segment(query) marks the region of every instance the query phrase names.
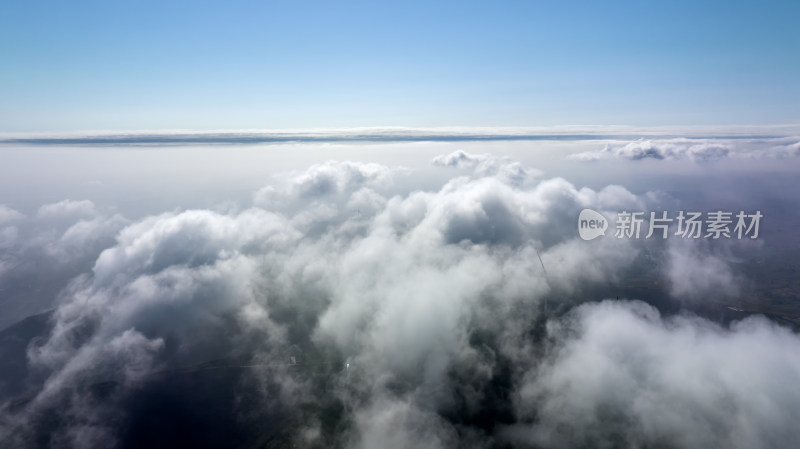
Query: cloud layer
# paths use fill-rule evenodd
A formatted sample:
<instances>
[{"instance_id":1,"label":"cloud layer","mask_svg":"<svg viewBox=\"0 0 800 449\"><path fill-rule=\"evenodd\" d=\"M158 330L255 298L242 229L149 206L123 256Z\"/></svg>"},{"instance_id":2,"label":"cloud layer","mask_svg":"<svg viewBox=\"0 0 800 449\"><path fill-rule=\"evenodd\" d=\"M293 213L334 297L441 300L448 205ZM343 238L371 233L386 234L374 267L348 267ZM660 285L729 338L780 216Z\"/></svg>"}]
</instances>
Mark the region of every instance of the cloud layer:
<instances>
[{"instance_id":1,"label":"cloud layer","mask_svg":"<svg viewBox=\"0 0 800 449\"><path fill-rule=\"evenodd\" d=\"M663 445L682 448L701 447L765 448L790 446L800 435L793 423L800 415L800 394L790 385L800 372L800 353L796 349L800 337L759 317L749 318L725 329L708 321L689 316L681 316L665 319L652 307L640 302L605 301L579 307L552 328L558 343L549 359L535 371L529 372L518 391L517 404L527 414L536 413L536 424L514 426L508 431L513 437L548 447L608 447L615 446L646 447Z\"/></svg>"},{"instance_id":2,"label":"cloud layer","mask_svg":"<svg viewBox=\"0 0 800 449\"><path fill-rule=\"evenodd\" d=\"M434 158L433 164L448 175L437 189L409 189L402 179L410 170L372 163L331 161L277 177L254 194L251 206L226 212L206 210L176 211L130 220L88 202L69 200L42 206L32 218L4 206L0 213L0 244L6 245L0 279L7 283L33 260L43 260L41 271L72 267L62 273L49 334L27 346L26 372L31 388L25 401L0 409L0 430L21 448L41 437L43 417L56 408L65 417L47 430L52 446L76 447L125 446L125 429L136 413L127 405L165 374L216 361L213 367L248 368L235 391L244 397L260 390L264 403L294 417L288 440L308 447L497 447L506 443L524 447L697 446L776 447L795 441L800 398L790 387L800 372L797 335L762 318L747 319L727 328L690 314L664 318L654 307L638 301L599 301L610 291L629 291L632 285L666 285L637 290L657 306L660 295L693 302L739 295L739 280L728 251L689 241L678 244L608 237L585 243L576 235L578 211L588 207L609 215L621 209L657 209L665 196L657 192L634 193L619 184L591 190L498 156L458 152ZM686 150L695 155L728 154L709 148ZM625 152L647 155L654 150L643 147ZM98 385L111 385L111 393L97 394ZM17 226L27 220L36 224L25 231Z\"/></svg>"},{"instance_id":3,"label":"cloud layer","mask_svg":"<svg viewBox=\"0 0 800 449\"><path fill-rule=\"evenodd\" d=\"M737 159L777 159L794 158L800 156L800 141L795 137L770 139L770 144L765 147L762 139L741 140L721 139L646 139L642 138L623 145L605 145L602 149L576 153L568 156L570 160L585 162L612 159L622 159L636 161L648 159L657 160L679 160L683 159L699 162L706 162L730 158Z\"/></svg>"},{"instance_id":4,"label":"cloud layer","mask_svg":"<svg viewBox=\"0 0 800 449\"><path fill-rule=\"evenodd\" d=\"M706 139L779 138L800 135L800 127L792 125L674 127L589 126L576 126L522 127L448 127L426 128L387 127L296 130L240 130L194 131L187 130L159 131L88 132L68 133L10 133L0 134L0 144L71 145L166 145L227 144L270 144L290 142L334 143L340 142L421 142L517 141L634 140L640 138L672 139L679 138Z\"/></svg>"}]
</instances>

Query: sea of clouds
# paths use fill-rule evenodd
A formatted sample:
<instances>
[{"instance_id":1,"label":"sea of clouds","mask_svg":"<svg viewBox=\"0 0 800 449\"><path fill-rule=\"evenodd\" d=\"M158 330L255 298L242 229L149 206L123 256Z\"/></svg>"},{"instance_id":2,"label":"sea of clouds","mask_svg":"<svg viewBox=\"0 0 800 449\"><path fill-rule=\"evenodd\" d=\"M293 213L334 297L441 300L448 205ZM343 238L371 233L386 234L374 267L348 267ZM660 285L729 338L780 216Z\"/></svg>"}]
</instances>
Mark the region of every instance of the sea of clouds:
<instances>
[{"instance_id":1,"label":"sea of clouds","mask_svg":"<svg viewBox=\"0 0 800 449\"><path fill-rule=\"evenodd\" d=\"M618 183L599 188L582 187L505 156L459 151L433 157L432 165L446 175L437 186L414 188L415 169L396 165L333 160L277 175L243 207L165 211L133 217L87 200L66 199L43 205L31 214L0 205L0 302L6 326L35 311L52 309L48 335L26 346L29 397L22 407L0 407L0 438L15 447L35 446L40 416L55 406L66 419L50 432L53 447L112 447L120 444L127 411L119 397L133 395L158 371L240 354L253 361L252 375L278 385L270 399L287 405L322 401L310 382L283 366L288 347L310 347L343 362L325 395L343 404L348 424L336 434L336 445L355 448L536 447L717 447L748 448L791 447L800 437L800 389L800 335L759 315L722 325L687 311L664 312L646 298L609 298L592 293L597 286L624 285L653 250L664 257L653 267L665 293L678 305L740 294L750 281L737 270L733 246L757 250L758 242L652 241L607 237L586 243L577 236L576 216L585 207L611 215L621 210L661 210L679 200L659 191L631 191ZM747 155L720 143L639 140L568 156L572 164L612 158L669 160L683 158L701 163ZM299 444L322 446L320 423L310 419L296 437ZM115 383L117 393L101 400L79 386L98 381ZM797 142L781 141L764 157L797 158ZM1 388L4 403L23 392Z\"/></svg>"}]
</instances>

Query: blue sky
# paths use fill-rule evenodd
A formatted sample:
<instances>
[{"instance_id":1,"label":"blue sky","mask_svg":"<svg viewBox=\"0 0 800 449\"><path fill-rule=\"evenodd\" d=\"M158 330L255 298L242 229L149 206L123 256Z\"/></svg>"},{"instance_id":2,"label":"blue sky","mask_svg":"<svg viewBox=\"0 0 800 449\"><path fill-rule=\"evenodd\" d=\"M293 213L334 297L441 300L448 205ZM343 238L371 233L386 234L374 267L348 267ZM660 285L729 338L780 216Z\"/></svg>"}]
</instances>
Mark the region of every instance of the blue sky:
<instances>
[{"instance_id":1,"label":"blue sky","mask_svg":"<svg viewBox=\"0 0 800 449\"><path fill-rule=\"evenodd\" d=\"M280 1L276 2L0 1L0 132L163 129L324 128L372 126L539 126L576 124L641 126L797 123L800 119L800 2L487 2L334 2Z\"/></svg>"}]
</instances>

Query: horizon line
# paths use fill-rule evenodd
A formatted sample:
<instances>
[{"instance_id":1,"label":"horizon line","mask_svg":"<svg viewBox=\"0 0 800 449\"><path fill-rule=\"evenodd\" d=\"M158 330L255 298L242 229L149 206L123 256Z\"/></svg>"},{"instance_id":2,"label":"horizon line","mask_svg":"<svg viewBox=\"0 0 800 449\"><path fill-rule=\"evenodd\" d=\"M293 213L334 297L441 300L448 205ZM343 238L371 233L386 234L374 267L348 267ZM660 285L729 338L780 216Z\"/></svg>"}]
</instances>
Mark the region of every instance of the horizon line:
<instances>
[{"instance_id":1,"label":"horizon line","mask_svg":"<svg viewBox=\"0 0 800 449\"><path fill-rule=\"evenodd\" d=\"M265 144L288 143L367 143L507 141L568 140L626 140L648 138L673 139L677 138L698 139L765 139L800 136L800 124L776 124L772 125L666 126L644 127L621 125L569 125L533 127L376 127L285 129L195 130L182 129L162 130L49 132L22 132L0 133L0 144L59 145L153 145L164 144L181 145L204 144Z\"/></svg>"}]
</instances>

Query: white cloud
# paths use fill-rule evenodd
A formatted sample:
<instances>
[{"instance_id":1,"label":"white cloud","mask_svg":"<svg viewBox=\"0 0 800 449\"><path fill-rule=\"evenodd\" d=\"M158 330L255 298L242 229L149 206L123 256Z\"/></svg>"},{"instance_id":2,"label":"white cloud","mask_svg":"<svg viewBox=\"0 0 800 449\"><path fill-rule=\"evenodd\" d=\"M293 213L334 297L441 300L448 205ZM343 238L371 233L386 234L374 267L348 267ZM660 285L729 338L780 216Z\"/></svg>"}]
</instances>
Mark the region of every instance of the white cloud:
<instances>
[{"instance_id":1,"label":"white cloud","mask_svg":"<svg viewBox=\"0 0 800 449\"><path fill-rule=\"evenodd\" d=\"M348 447L359 449L366 449L379 447L389 449L399 449L411 447L425 449L439 449L451 447L457 442L455 430L450 428L437 414L420 410L416 405L404 400L392 400L384 398L375 401L366 408L358 411L355 416L356 426L359 432L353 440L349 442Z\"/></svg>"},{"instance_id":2,"label":"white cloud","mask_svg":"<svg viewBox=\"0 0 800 449\"><path fill-rule=\"evenodd\" d=\"M733 272L730 265L722 254L714 254L702 245L704 241L673 239L669 240L668 253L667 279L670 283L670 291L674 297L686 299L708 298L721 299L728 297L735 297L739 291L741 281Z\"/></svg>"},{"instance_id":3,"label":"white cloud","mask_svg":"<svg viewBox=\"0 0 800 449\"><path fill-rule=\"evenodd\" d=\"M95 206L91 201L85 200L78 201L74 200L64 200L59 202L45 205L40 207L37 213L37 217L41 219L68 219L78 217L90 217L96 214Z\"/></svg>"},{"instance_id":4,"label":"white cloud","mask_svg":"<svg viewBox=\"0 0 800 449\"><path fill-rule=\"evenodd\" d=\"M794 158L800 156L800 144L797 137L784 137L765 139L726 139L722 138L688 139L684 138L662 139L641 139L621 145L607 144L600 150L593 150L570 154L566 159L585 162L620 159L637 161L646 159L657 160L689 160L697 162L707 162L728 159L746 160L779 159Z\"/></svg>"},{"instance_id":5,"label":"white cloud","mask_svg":"<svg viewBox=\"0 0 800 449\"><path fill-rule=\"evenodd\" d=\"M17 211L5 205L0 204L0 225L23 219L24 215Z\"/></svg>"},{"instance_id":6,"label":"white cloud","mask_svg":"<svg viewBox=\"0 0 800 449\"><path fill-rule=\"evenodd\" d=\"M542 175L541 171L525 167L521 164L507 157L501 157L491 154L472 154L460 150L446 155L440 155L434 158L432 162L435 166L459 169L471 169L476 177L494 177L510 183L522 185L527 182L531 182Z\"/></svg>"},{"instance_id":7,"label":"white cloud","mask_svg":"<svg viewBox=\"0 0 800 449\"><path fill-rule=\"evenodd\" d=\"M793 384L800 372L800 357L795 349L800 342L800 337L757 316L735 324L728 330L701 319L689 317L661 318L655 309L640 302L605 302L580 306L554 329L557 344L550 358L539 370L529 372L519 392L518 405L522 414L536 413L535 424L515 426L508 434L546 447L607 446L642 447L663 444L679 448L710 447L759 448L791 446L800 436L795 422L800 413L800 394Z\"/></svg>"},{"instance_id":8,"label":"white cloud","mask_svg":"<svg viewBox=\"0 0 800 449\"><path fill-rule=\"evenodd\" d=\"M444 410L476 414L491 401L512 403L501 395L519 391L519 416L542 416L509 428L509 439L520 434L544 445L592 444L592 438L608 438L607 429L630 430L630 444L666 442L673 435L684 446L731 442L678 415L658 423L649 393L677 407L686 407L713 427L727 424L694 398L692 389L713 385L714 346L730 357L728 368L743 371L748 363L764 363L784 373L773 381L781 382L797 368L789 357L784 365L762 353L750 359L732 352L744 335L755 335L759 345L776 344L775 354L785 350L795 335L756 320L743 323L730 332L696 319L663 320L647 305L607 303L580 307L550 333L554 354L540 367L543 300L562 310L584 300L583 288L621 282L636 262L645 244L637 240L607 238L587 243L577 238L576 221L581 208L592 208L606 214L622 209L643 209L663 200L657 193L636 194L620 185L580 189L562 177L543 179L539 173L507 158L459 152L433 159L435 164L469 170L433 188L410 190L396 182L407 169L359 162L328 162L279 177L254 195L252 208L225 212L186 210L145 217L134 222L98 211L91 202L66 201L41 207L37 218L56 230L41 239L65 261L89 246L92 264L61 292L49 338L28 350L31 364L49 374L46 387L26 410L32 416L65 396L79 426L64 431L77 441L111 438L80 395L69 388L74 379L102 375L126 385L144 379L155 370L241 353L271 367L255 370L258 377L277 379L281 386L276 401L315 401L307 380L278 366L291 345L309 345L352 363L352 371L335 374L330 396L345 403L352 425L342 440L352 447L448 447L490 439L485 430L451 422ZM725 258L705 247L668 246L669 266L659 268L677 297L720 291L736 280ZM765 411L746 405L735 417L742 425L741 441L750 442L773 430L777 442L792 434L781 424L768 424ZM716 147L688 146L683 150L653 149L643 144L624 154L680 154L699 159L717 155ZM723 409L728 388L753 379L746 376L721 383L726 393L706 398ZM700 383L679 385L675 368L683 365ZM772 401L777 395L761 379L750 385ZM599 416L584 404L609 408L613 417ZM793 411L800 399L790 394L782 399ZM318 423L307 427L309 438L320 438ZM584 427L565 436L557 430L568 425ZM690 341L699 346L700 359L690 355ZM748 393L731 392L737 407ZM618 409L634 415L616 422ZM752 369L749 376L768 376Z\"/></svg>"},{"instance_id":9,"label":"white cloud","mask_svg":"<svg viewBox=\"0 0 800 449\"><path fill-rule=\"evenodd\" d=\"M661 141L647 140L643 139L628 143L623 146L612 147L607 145L601 150L578 153L570 155L568 159L587 162L605 159L621 159L636 160L653 159L657 160L686 159L694 161L711 161L725 158L732 154L728 143L710 141L698 143L685 139L676 139Z\"/></svg>"}]
</instances>

